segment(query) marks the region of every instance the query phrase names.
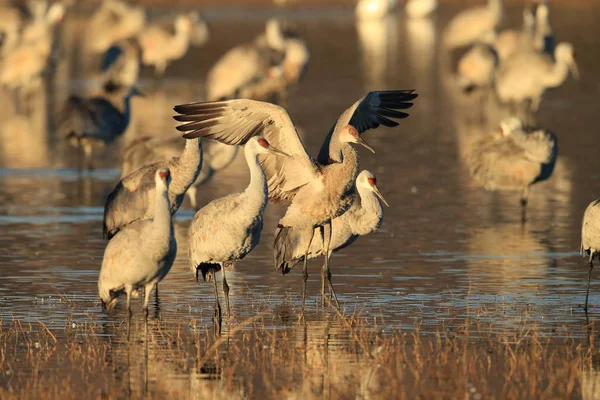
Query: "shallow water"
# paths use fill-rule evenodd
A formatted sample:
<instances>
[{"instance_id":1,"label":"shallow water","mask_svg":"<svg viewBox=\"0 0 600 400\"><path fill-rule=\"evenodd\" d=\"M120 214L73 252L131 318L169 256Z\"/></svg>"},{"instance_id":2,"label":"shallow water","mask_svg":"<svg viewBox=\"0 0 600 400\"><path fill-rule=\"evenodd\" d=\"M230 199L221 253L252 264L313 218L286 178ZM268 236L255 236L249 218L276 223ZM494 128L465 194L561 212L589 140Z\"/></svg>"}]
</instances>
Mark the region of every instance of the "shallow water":
<instances>
[{"instance_id":1,"label":"shallow water","mask_svg":"<svg viewBox=\"0 0 600 400\"><path fill-rule=\"evenodd\" d=\"M442 26L456 9L443 10L430 20L408 22L399 15L380 24L355 24L350 9L329 9L316 16L313 10L288 14L306 39L312 55L308 75L291 98L287 109L303 132L308 151L315 155L325 134L341 112L369 89L414 88L420 95L406 120L396 129L381 128L364 136L377 151L376 156L361 150L361 167L377 173L379 186L392 207L386 209L383 227L333 257L334 284L345 313L360 311L365 318L382 317L387 329L412 330L419 324L422 333L462 326L466 320L479 320L500 333L534 326L552 336L583 336L585 319L582 309L588 268L578 254L581 218L586 205L600 194L600 173L595 146L599 106L597 56L600 4L572 9L557 5L552 23L559 39L573 42L583 78L546 93L536 123L558 133L560 154L553 178L532 188L526 224L522 226L518 193L490 193L474 185L461 161L470 139L495 128L501 113L490 111L482 121L477 100L463 97L456 88L447 68L449 60L438 48ZM169 67L167 79L158 87L146 70L141 86L149 95L134 102L134 121L122 141L99 152L93 173L79 173L77 152L55 137L56 113L69 92L94 87L94 74L84 67L94 60L74 61L73 45L83 25L70 21L65 27L66 55L46 93L37 95L31 117L17 115L8 93L2 94L0 160L0 320L7 325L15 320L34 324L42 322L61 340L82 324L91 323L115 339L125 315L123 301L112 316L103 315L95 288L105 245L101 231L104 200L119 178L119 153L124 144L140 135L175 135L172 106L201 99L203 76L224 50L258 33L268 13L247 11L230 17L221 10L208 10L212 33L210 42ZM284 277L274 271L271 259L273 232L283 209L272 204L267 211L261 244L228 274L235 321L242 321L264 311L273 316L265 321L270 329L294 330L300 303L300 267ZM212 284L195 282L187 264L187 228L194 213L186 202L175 218L179 252L176 263L160 287L159 300L151 302L150 316L159 316L163 329L184 324L189 332L210 327L214 299ZM227 170L222 172L200 190L200 205L246 186L249 175L242 156ZM326 317L318 302L320 260L310 262L308 318L317 333ZM590 319L600 318L600 290L592 285ZM507 21L517 25L521 11L510 8ZM134 316L141 319L141 305L135 300Z\"/></svg>"}]
</instances>

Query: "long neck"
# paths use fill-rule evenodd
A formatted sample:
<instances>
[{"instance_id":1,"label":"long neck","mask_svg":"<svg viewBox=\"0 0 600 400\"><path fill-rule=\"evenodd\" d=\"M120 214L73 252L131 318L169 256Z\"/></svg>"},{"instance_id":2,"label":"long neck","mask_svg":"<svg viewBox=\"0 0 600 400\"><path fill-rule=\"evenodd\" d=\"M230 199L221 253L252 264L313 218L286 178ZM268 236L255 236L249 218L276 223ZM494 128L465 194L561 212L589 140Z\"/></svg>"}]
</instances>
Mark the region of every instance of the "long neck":
<instances>
[{"instance_id":1,"label":"long neck","mask_svg":"<svg viewBox=\"0 0 600 400\"><path fill-rule=\"evenodd\" d=\"M198 177L202 167L203 155L202 140L200 137L195 139L187 139L183 153L174 166L175 170L172 176L172 181L169 190L172 194L179 195L185 193Z\"/></svg>"},{"instance_id":2,"label":"long neck","mask_svg":"<svg viewBox=\"0 0 600 400\"><path fill-rule=\"evenodd\" d=\"M165 188L161 187L156 189L156 195L154 211L154 216L153 223L155 227L154 231L158 234L163 234L165 233L170 234L173 230L172 218L171 217L170 202L168 196L168 192Z\"/></svg>"},{"instance_id":3,"label":"long neck","mask_svg":"<svg viewBox=\"0 0 600 400\"><path fill-rule=\"evenodd\" d=\"M266 177L261 165L256 154L246 145L245 152L245 157L249 167L250 173L250 183L244 192L246 196L248 196L249 200L257 203L262 208L266 207L268 192L268 187Z\"/></svg>"},{"instance_id":4,"label":"long neck","mask_svg":"<svg viewBox=\"0 0 600 400\"><path fill-rule=\"evenodd\" d=\"M329 162L338 162L338 163L343 161L342 148L343 144L339 141L339 132L334 132L330 140L329 145Z\"/></svg>"},{"instance_id":5,"label":"long neck","mask_svg":"<svg viewBox=\"0 0 600 400\"><path fill-rule=\"evenodd\" d=\"M370 233L379 227L383 220L383 209L379 200L373 192L365 188L359 186L357 188L359 195L359 197L353 207L357 207L359 211L356 213L356 217L352 224L352 233L358 235L365 235Z\"/></svg>"},{"instance_id":6,"label":"long neck","mask_svg":"<svg viewBox=\"0 0 600 400\"><path fill-rule=\"evenodd\" d=\"M353 188L358 171L358 155L355 149L349 143L342 143L340 151L341 154L339 162L329 164L327 167L336 182L342 193L350 193L354 192Z\"/></svg>"},{"instance_id":7,"label":"long neck","mask_svg":"<svg viewBox=\"0 0 600 400\"><path fill-rule=\"evenodd\" d=\"M568 66L565 62L561 61L556 61L554 65L544 77L543 75L543 82L546 87L555 87L561 85L566 79L568 75L569 71Z\"/></svg>"}]
</instances>

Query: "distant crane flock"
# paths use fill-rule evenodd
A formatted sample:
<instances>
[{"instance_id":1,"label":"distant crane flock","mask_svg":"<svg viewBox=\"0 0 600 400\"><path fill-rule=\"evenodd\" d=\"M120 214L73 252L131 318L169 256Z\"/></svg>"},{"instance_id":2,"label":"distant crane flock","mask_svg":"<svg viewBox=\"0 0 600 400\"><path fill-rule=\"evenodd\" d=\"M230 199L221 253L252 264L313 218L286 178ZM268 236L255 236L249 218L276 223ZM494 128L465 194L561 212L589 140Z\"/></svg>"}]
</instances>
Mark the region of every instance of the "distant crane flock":
<instances>
[{"instance_id":1,"label":"distant crane flock","mask_svg":"<svg viewBox=\"0 0 600 400\"><path fill-rule=\"evenodd\" d=\"M302 262L302 316L306 313L308 260L322 256L321 297L340 310L341 306L332 282L331 255L353 243L359 237L374 232L382 225L386 203L374 173L360 169L357 144L375 153L363 137L367 131L381 127L396 128L418 96L414 90L372 90L343 112L326 135L317 157L310 157L286 108L290 95L305 75L311 56L306 41L286 23L273 17L258 36L225 52L206 74L205 101L175 105L178 136L141 136L129 142L122 154L120 179L106 200L102 231L107 242L97 288L104 309L113 311L120 295L125 294L130 315L132 298L144 290L144 309L147 315L150 293L172 268L177 251L172 219L188 195L196 212L189 228L189 265L194 277L213 282L215 299L213 319L216 333L220 334L222 317L216 274L221 270L227 316L232 317L226 273L260 244L265 209L270 201L288 206L274 231L273 260L275 269L285 275ZM474 183L488 190L520 191L523 224L531 186L552 177L558 155L557 134L534 125L533 118L547 89L562 85L570 75L580 78L572 43L557 43L549 21L550 6L542 0L524 7L522 28L499 31L504 15L502 0L488 0L486 4L461 11L447 25L442 34L443 51L447 54L466 48L453 73L459 92L493 94L499 105L509 106L510 116L501 120L497 131L475 137L464 160ZM94 168L93 149L108 146L123 137L131 121L133 97L144 95L137 87L142 65L153 67L156 79L162 79L169 64L184 57L193 46L202 46L209 38L209 27L197 12L186 12L156 21L149 20L145 8L118 0L103 0L89 20L81 48L96 61L102 85L102 94L72 94L65 103L57 126L64 140L83 151L83 168ZM29 95L58 58L54 33L71 7L59 1L50 6L32 1L28 12L1 6L0 84L14 91L22 105L28 105ZM246 189L198 206L196 190L233 162L241 146L251 177ZM588 258L589 270L585 307L587 311L594 257L600 256L600 199L587 207L582 224L581 252ZM389 18L399 4L396 0L359 0L355 10L356 20L371 22ZM425 19L437 9L437 0L408 0L405 7L407 17Z\"/></svg>"}]
</instances>

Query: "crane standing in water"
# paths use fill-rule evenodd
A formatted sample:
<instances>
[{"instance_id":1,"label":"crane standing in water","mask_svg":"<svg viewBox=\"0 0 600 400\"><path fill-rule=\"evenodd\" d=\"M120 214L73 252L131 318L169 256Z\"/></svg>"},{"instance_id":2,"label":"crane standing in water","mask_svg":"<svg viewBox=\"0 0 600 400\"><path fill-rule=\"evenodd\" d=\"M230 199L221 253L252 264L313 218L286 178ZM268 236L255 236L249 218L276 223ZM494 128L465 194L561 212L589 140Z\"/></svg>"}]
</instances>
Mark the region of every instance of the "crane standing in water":
<instances>
[{"instance_id":1,"label":"crane standing in water","mask_svg":"<svg viewBox=\"0 0 600 400\"><path fill-rule=\"evenodd\" d=\"M547 179L552 175L558 153L558 148L555 133L542 129L536 129L530 132L524 132L521 121L516 118L508 118L501 122L500 131L483 137L473 144L467 160L471 173L475 180L488 190L520 190L524 221L530 186L536 183Z\"/></svg>"},{"instance_id":2,"label":"crane standing in water","mask_svg":"<svg viewBox=\"0 0 600 400\"><path fill-rule=\"evenodd\" d=\"M103 305L109 313L116 304L120 294L125 292L127 299L127 310L131 315L131 295L137 293L137 288L143 286L145 291L144 302L144 309L147 317L148 311L148 303L151 291L167 274L173 264L177 250L177 245L175 240L168 191L171 180L169 168L159 168L155 174L155 205L152 219L137 221L121 231L109 242L106 248L98 282L98 291Z\"/></svg>"},{"instance_id":3,"label":"crane standing in water","mask_svg":"<svg viewBox=\"0 0 600 400\"><path fill-rule=\"evenodd\" d=\"M375 175L365 169L358 175L355 186L357 191L354 202L348 211L331 221L332 227L332 234L330 252L336 252L354 243L360 237L371 233L381 226L383 219L383 208L381 203L389 206L378 189ZM276 265L284 274L288 273L295 264L304 260L306 244L301 242L302 236L297 234L288 240L296 246L288 249L291 253L282 255L282 265ZM308 255L309 260L323 255L328 256L324 253L323 244L322 240L313 240ZM324 289L326 277L322 274L322 293ZM314 234L319 235L318 229Z\"/></svg>"},{"instance_id":4,"label":"crane standing in water","mask_svg":"<svg viewBox=\"0 0 600 400\"><path fill-rule=\"evenodd\" d=\"M364 131L382 126L395 127L398 123L389 118L402 119L409 115L400 111L412 107L411 101L418 96L411 91L396 90L392 91L371 92L359 100L342 114L325 139L317 160L312 159L307 153L286 110L273 104L243 99L219 102L197 103L176 106L175 111L181 114L174 119L187 123L176 128L187 133L183 136L187 138L206 137L228 144L244 144L253 136L262 135L273 145L292 156L288 158L267 156L261 160L269 186L269 198L273 201L290 203L286 213L279 222L275 235L274 254L275 260L281 259L281 254L289 254L288 247L293 245L287 238L291 230L298 230L307 244L305 255L309 252L315 228L322 227L323 231L325 254L330 254L331 230L331 220L339 216L349 209L354 199L354 182L357 176L358 156L351 143L360 144L372 150L359 135ZM328 279L329 289L338 304L331 280L329 257L325 257L325 275ZM307 257L305 257L303 268L303 312L306 297L307 267Z\"/></svg>"},{"instance_id":5,"label":"crane standing in water","mask_svg":"<svg viewBox=\"0 0 600 400\"><path fill-rule=\"evenodd\" d=\"M589 268L588 279L584 309L587 311L591 277L593 266L593 257L600 257L600 199L597 199L589 204L584 213L582 224L581 237L581 254L588 257Z\"/></svg>"},{"instance_id":6,"label":"crane standing in water","mask_svg":"<svg viewBox=\"0 0 600 400\"><path fill-rule=\"evenodd\" d=\"M89 98L85 98L77 96L71 96L67 101L62 112L62 119L59 125L65 139L73 145L83 149L85 158L84 162L87 169L92 169L92 151L95 146L101 147L113 142L125 132L131 119L131 98L141 93L134 86L114 95L116 96L124 95L124 111L119 110L111 98L100 96Z\"/></svg>"},{"instance_id":7,"label":"crane standing in water","mask_svg":"<svg viewBox=\"0 0 600 400\"><path fill-rule=\"evenodd\" d=\"M242 259L259 243L263 225L263 215L267 205L268 197L268 188L266 176L258 159L259 155L272 154L279 157L288 155L272 146L264 138L255 136L249 139L245 146L244 153L250 172L250 182L245 191L229 195L212 201L196 213L189 229L190 237L189 257L191 270L197 277L200 271L205 281L212 279L214 283L215 297L215 308L214 319L216 332L220 335L221 315L215 272L221 269L223 276L223 289L226 301L227 313L231 317L229 298L229 287L227 283L225 269L233 266L236 261Z\"/></svg>"}]
</instances>

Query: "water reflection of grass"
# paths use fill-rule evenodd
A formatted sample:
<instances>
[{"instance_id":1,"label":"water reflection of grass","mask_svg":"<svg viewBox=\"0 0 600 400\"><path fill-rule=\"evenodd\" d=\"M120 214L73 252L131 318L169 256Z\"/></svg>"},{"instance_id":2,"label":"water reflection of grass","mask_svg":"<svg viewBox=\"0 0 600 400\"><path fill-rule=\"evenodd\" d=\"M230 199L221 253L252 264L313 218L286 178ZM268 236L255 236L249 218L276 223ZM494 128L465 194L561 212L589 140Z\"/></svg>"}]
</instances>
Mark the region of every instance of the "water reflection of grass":
<instances>
[{"instance_id":1,"label":"water reflection of grass","mask_svg":"<svg viewBox=\"0 0 600 400\"><path fill-rule=\"evenodd\" d=\"M266 312L257 317L231 326L220 339L214 339L210 330L194 320L174 324L151 318L146 325L141 319L134 319L129 327L125 321L100 324L92 315L86 323L69 321L62 330L51 330L41 322L2 321L0 325L0 399L49 398L73 399L92 398L256 398L274 399L349 398L371 399L433 398L472 399L510 398L595 398L600 379L594 371L594 363L599 357L593 340L541 332L532 325L498 334L496 328L483 326L476 320L468 320L456 329L440 327L436 334L422 334L418 323L409 331L390 331L381 319L367 319L358 314L346 316L332 314L317 321L300 322L273 329L273 313ZM593 326L588 338L599 337ZM470 333L477 329L477 338Z\"/></svg>"}]
</instances>

